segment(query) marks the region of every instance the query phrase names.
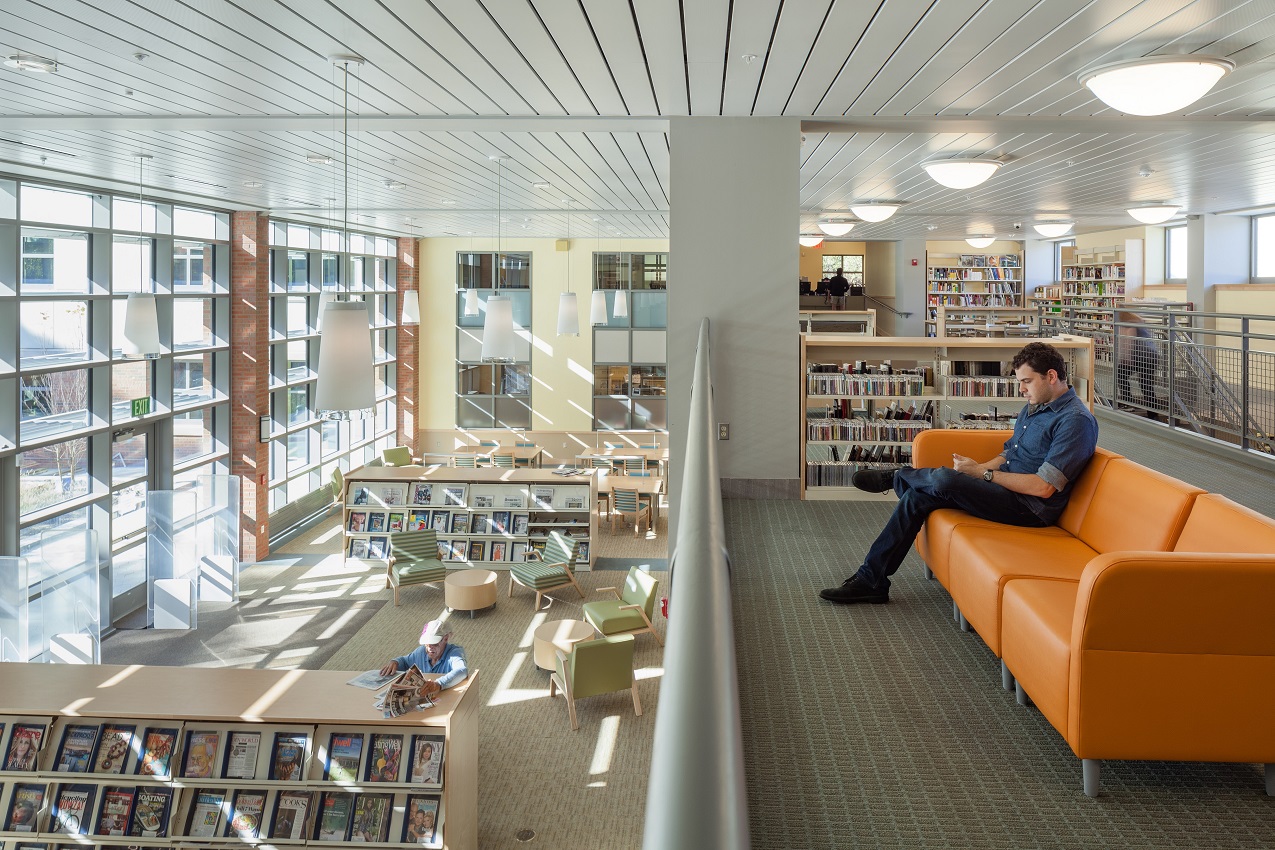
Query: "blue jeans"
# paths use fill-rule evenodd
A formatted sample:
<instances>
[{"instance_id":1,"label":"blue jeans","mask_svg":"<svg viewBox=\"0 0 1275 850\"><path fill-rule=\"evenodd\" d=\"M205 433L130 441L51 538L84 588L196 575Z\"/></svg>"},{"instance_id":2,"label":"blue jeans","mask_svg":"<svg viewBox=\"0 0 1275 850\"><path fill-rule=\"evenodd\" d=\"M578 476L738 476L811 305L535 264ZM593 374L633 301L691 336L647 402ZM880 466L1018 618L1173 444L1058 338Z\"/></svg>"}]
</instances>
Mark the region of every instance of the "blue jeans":
<instances>
[{"instance_id":1,"label":"blue jeans","mask_svg":"<svg viewBox=\"0 0 1275 850\"><path fill-rule=\"evenodd\" d=\"M899 500L889 520L870 548L857 574L875 588L889 590L889 576L897 571L930 513L941 508L961 509L976 517L1016 526L1043 527L1048 524L1031 511L1016 494L999 485L957 472L949 467L919 469L903 468L896 471L894 484Z\"/></svg>"}]
</instances>

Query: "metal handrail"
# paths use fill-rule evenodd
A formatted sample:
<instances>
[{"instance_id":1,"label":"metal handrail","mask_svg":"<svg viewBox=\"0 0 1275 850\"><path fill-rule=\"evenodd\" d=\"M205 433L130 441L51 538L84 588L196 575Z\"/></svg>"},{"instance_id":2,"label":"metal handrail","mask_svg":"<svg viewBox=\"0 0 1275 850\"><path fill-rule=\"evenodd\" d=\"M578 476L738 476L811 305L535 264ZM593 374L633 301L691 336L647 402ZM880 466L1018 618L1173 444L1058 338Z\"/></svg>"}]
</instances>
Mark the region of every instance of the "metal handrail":
<instances>
[{"instance_id":1,"label":"metal handrail","mask_svg":"<svg viewBox=\"0 0 1275 850\"><path fill-rule=\"evenodd\" d=\"M865 293L864 297L866 301L875 304L884 309L888 310L896 316L902 318L907 318L911 316L912 312L899 311L894 307L881 301L877 298Z\"/></svg>"},{"instance_id":2,"label":"metal handrail","mask_svg":"<svg viewBox=\"0 0 1275 850\"><path fill-rule=\"evenodd\" d=\"M691 393L677 538L671 561L669 618L645 816L643 850L701 850L705 848L749 848L749 833L730 580L714 428L708 319L701 323Z\"/></svg>"}]
</instances>

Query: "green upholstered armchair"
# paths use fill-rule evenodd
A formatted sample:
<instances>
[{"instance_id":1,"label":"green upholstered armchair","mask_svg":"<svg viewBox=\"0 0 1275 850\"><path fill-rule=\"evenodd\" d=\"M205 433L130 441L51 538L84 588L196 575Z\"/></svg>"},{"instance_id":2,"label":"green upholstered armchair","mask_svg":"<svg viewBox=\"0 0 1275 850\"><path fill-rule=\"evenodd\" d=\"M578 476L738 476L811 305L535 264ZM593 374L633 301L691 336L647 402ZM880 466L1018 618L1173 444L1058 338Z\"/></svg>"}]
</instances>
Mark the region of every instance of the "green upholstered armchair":
<instances>
[{"instance_id":1,"label":"green upholstered armchair","mask_svg":"<svg viewBox=\"0 0 1275 850\"><path fill-rule=\"evenodd\" d=\"M331 481L334 501L339 502L343 500L344 477L341 468L337 467L332 470Z\"/></svg>"},{"instance_id":2,"label":"green upholstered armchair","mask_svg":"<svg viewBox=\"0 0 1275 850\"><path fill-rule=\"evenodd\" d=\"M572 729L578 732L579 726L574 700L626 689L631 691L636 716L642 716L642 710L633 667L634 643L631 635L622 635L584 641L574 644L570 654L556 650L556 669L550 676L550 697L556 696L556 690L561 689L566 697Z\"/></svg>"},{"instance_id":3,"label":"green upholstered armchair","mask_svg":"<svg viewBox=\"0 0 1275 850\"><path fill-rule=\"evenodd\" d=\"M557 532L551 532L543 553L530 550L527 557L536 559L523 562L514 562L509 564L510 580L508 596L512 597L512 590L515 583L532 589L536 592L535 607L539 610L544 592L560 587L574 586L582 599L585 595L573 576L578 542Z\"/></svg>"},{"instance_id":4,"label":"green upholstered armchair","mask_svg":"<svg viewBox=\"0 0 1275 850\"><path fill-rule=\"evenodd\" d=\"M442 581L446 578L447 568L439 556L436 530L422 530L400 532L390 535L391 545L387 579L387 586L393 588L395 606L399 606L399 587L404 586Z\"/></svg>"},{"instance_id":5,"label":"green upholstered armchair","mask_svg":"<svg viewBox=\"0 0 1275 850\"><path fill-rule=\"evenodd\" d=\"M406 467L413 466L413 458L409 447L401 446L383 449L381 453L382 465L386 467Z\"/></svg>"},{"instance_id":6,"label":"green upholstered armchair","mask_svg":"<svg viewBox=\"0 0 1275 850\"><path fill-rule=\"evenodd\" d=\"M614 587L597 588L599 593L611 592L616 598L588 602L582 606L585 620L603 635L636 634L650 632L662 647L662 639L652 624L659 581L635 566L630 568L622 591Z\"/></svg>"}]
</instances>

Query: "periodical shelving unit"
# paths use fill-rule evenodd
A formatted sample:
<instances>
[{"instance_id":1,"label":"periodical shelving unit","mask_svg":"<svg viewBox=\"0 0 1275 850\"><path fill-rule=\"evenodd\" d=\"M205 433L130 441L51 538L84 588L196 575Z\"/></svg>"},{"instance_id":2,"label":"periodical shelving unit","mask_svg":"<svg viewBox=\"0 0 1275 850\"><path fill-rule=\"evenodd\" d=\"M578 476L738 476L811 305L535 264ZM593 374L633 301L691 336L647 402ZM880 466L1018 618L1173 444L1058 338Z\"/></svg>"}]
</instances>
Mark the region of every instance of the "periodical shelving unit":
<instances>
[{"instance_id":1,"label":"periodical shelving unit","mask_svg":"<svg viewBox=\"0 0 1275 850\"><path fill-rule=\"evenodd\" d=\"M1025 307L1021 254L985 254L981 253L943 254L927 254L925 332L927 336L938 336L938 308L1009 307L1021 308Z\"/></svg>"}]
</instances>

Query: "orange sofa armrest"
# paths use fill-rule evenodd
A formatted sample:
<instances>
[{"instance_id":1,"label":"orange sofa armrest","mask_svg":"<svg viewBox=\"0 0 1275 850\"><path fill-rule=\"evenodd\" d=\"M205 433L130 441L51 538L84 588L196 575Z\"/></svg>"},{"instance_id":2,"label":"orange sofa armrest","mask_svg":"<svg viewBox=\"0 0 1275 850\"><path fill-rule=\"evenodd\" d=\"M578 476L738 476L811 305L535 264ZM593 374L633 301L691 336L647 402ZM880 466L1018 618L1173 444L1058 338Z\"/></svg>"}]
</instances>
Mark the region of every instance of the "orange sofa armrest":
<instances>
[{"instance_id":1,"label":"orange sofa armrest","mask_svg":"<svg viewBox=\"0 0 1275 850\"><path fill-rule=\"evenodd\" d=\"M1009 430L930 429L920 432L913 440L913 467L919 468L952 467L952 454L957 453L981 463L997 456L1013 432Z\"/></svg>"}]
</instances>

